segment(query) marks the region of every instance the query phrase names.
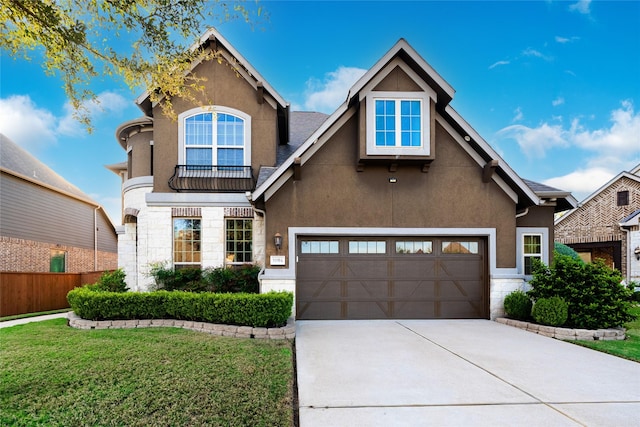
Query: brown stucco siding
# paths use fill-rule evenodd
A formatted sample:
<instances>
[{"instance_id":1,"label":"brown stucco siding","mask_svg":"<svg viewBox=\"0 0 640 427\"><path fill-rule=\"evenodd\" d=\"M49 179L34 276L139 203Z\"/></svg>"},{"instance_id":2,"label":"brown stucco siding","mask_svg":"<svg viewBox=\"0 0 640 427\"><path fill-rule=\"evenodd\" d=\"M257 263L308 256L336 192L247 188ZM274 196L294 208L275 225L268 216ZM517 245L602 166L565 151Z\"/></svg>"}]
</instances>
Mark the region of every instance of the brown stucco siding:
<instances>
[{"instance_id":1,"label":"brown stucco siding","mask_svg":"<svg viewBox=\"0 0 640 427\"><path fill-rule=\"evenodd\" d=\"M206 76L207 80L203 83L205 95L199 95L197 103L190 103L180 99L174 99L173 104L176 117L181 113L200 106L217 105L233 108L251 116L251 164L255 177L261 165L268 166L274 166L276 161L277 131L277 111L266 100L262 103L258 102L256 90L242 77L237 74L225 63L220 64L216 61L209 61L198 66L194 71L195 76ZM154 192L171 192L168 182L178 162L178 124L177 120L165 116L158 105L154 109Z\"/></svg>"},{"instance_id":2,"label":"brown stucco siding","mask_svg":"<svg viewBox=\"0 0 640 427\"><path fill-rule=\"evenodd\" d=\"M130 174L128 178L133 178L152 175L151 166L151 153L152 149L151 142L154 136L152 132L142 132L131 136L128 140L127 144L131 149L131 163L129 169Z\"/></svg>"},{"instance_id":3,"label":"brown stucco siding","mask_svg":"<svg viewBox=\"0 0 640 427\"><path fill-rule=\"evenodd\" d=\"M442 127L436 127L435 159L427 173L423 173L419 166L399 164L397 172L389 172L388 165L366 165L364 172L357 172L358 119L356 114L302 167L300 181L289 180L267 203L266 235L270 236L278 232L284 236L288 227L392 227L425 228L497 228L497 267L515 267L515 204L494 182L482 183L482 170ZM274 253L268 238L267 256ZM388 182L391 177L398 179L396 183Z\"/></svg>"}]
</instances>

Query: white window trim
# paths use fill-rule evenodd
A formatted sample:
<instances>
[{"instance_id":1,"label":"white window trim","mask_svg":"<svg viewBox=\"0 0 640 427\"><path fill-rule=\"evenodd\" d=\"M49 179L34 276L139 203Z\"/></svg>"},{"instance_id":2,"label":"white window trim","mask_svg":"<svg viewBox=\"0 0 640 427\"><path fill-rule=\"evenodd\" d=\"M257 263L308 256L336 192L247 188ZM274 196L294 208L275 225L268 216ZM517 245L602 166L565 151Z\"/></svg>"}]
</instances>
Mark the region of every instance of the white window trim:
<instances>
[{"instance_id":1,"label":"white window trim","mask_svg":"<svg viewBox=\"0 0 640 427\"><path fill-rule=\"evenodd\" d=\"M202 247L203 243L202 224L202 217L186 217L178 216L171 218L171 253L172 265L175 269L176 266L194 266L192 267L202 266L202 260L203 252ZM177 262L175 259L175 221L180 219L196 220L200 221L200 260L199 262Z\"/></svg>"},{"instance_id":2,"label":"white window trim","mask_svg":"<svg viewBox=\"0 0 640 427\"><path fill-rule=\"evenodd\" d=\"M178 116L178 164L182 165L186 165L186 152L184 130L184 123L187 118L194 115L203 113L226 114L236 116L244 120L244 126L245 130L244 135L243 156L244 154L243 166L251 166L251 116L239 110L232 108L223 106L213 105L193 108L182 113ZM217 164L217 144L212 145L212 160L213 166ZM212 135L216 137L215 120L213 126L214 127Z\"/></svg>"},{"instance_id":3,"label":"white window trim","mask_svg":"<svg viewBox=\"0 0 640 427\"><path fill-rule=\"evenodd\" d=\"M542 252L541 257L544 264L549 264L549 232L548 228L538 227L519 227L516 229L516 233L517 249L516 247L517 254L516 263L517 271L528 279L532 278L532 275L525 275L524 272L524 260L525 256L524 251L524 236L533 235L541 235L541 250Z\"/></svg>"},{"instance_id":4,"label":"white window trim","mask_svg":"<svg viewBox=\"0 0 640 427\"><path fill-rule=\"evenodd\" d=\"M366 97L366 127L367 131L366 150L366 155L389 155L426 156L430 155L430 98L428 94L424 92L402 92L372 91ZM375 141L376 132L375 123L375 100L421 100L421 106L422 124L421 131L421 147L401 147L403 146L384 147L376 146ZM400 127L396 125L396 132L400 132ZM396 119L398 124L401 117L397 116ZM400 139L396 140L400 143Z\"/></svg>"}]
</instances>

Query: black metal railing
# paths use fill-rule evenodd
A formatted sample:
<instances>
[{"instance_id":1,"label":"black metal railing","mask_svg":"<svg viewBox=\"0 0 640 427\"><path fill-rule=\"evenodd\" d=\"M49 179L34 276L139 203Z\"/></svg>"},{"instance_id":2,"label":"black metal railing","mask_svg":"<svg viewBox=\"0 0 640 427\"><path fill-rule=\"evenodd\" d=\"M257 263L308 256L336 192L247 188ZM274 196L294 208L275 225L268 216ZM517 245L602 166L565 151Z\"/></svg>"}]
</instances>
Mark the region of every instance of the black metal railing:
<instances>
[{"instance_id":1,"label":"black metal railing","mask_svg":"<svg viewBox=\"0 0 640 427\"><path fill-rule=\"evenodd\" d=\"M236 192L253 191L255 188L255 181L253 177L252 168L249 166L233 166L215 165L211 166L195 165L176 165L173 176L169 179L168 184L170 188L179 192Z\"/></svg>"}]
</instances>

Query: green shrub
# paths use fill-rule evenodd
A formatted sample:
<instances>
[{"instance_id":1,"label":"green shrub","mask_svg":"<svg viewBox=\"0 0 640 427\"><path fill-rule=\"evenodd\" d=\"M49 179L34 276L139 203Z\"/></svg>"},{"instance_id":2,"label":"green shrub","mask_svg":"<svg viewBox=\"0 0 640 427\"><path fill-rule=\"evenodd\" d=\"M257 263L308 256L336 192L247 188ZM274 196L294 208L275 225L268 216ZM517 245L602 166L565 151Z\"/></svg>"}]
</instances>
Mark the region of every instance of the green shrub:
<instances>
[{"instance_id":1,"label":"green shrub","mask_svg":"<svg viewBox=\"0 0 640 427\"><path fill-rule=\"evenodd\" d=\"M271 327L284 325L291 314L293 303L293 294L289 292L274 292L263 294L236 293L220 294L207 292L197 293L182 291L172 291L160 290L146 293L132 292L123 293L111 292L97 292L85 287L71 290L67 296L68 302L75 313L82 318L93 320L138 319L168 318L257 327Z\"/></svg>"},{"instance_id":2,"label":"green shrub","mask_svg":"<svg viewBox=\"0 0 640 427\"><path fill-rule=\"evenodd\" d=\"M505 296L504 303L505 312L508 317L519 320L528 320L530 317L533 303L530 297L522 290L517 290Z\"/></svg>"},{"instance_id":3,"label":"green shrub","mask_svg":"<svg viewBox=\"0 0 640 427\"><path fill-rule=\"evenodd\" d=\"M260 266L254 265L245 265L237 267L223 267L207 270L203 273L204 279L211 291L221 293L230 292L259 293L259 287L258 274L260 271Z\"/></svg>"},{"instance_id":4,"label":"green shrub","mask_svg":"<svg viewBox=\"0 0 640 427\"><path fill-rule=\"evenodd\" d=\"M533 267L533 279L529 282L532 288L528 293L534 300L559 296L568 303L568 326L577 328L592 329L617 327L636 318L628 311L631 307L631 290L622 284L622 277L619 271L608 268L602 260L597 260L592 263L584 263L565 255L555 254L552 266L547 266L534 259Z\"/></svg>"},{"instance_id":5,"label":"green shrub","mask_svg":"<svg viewBox=\"0 0 640 427\"><path fill-rule=\"evenodd\" d=\"M568 304L561 298L556 296L549 298L541 298L536 301L532 309L532 316L537 323L550 326L561 326L565 324L568 318Z\"/></svg>"},{"instance_id":6,"label":"green shrub","mask_svg":"<svg viewBox=\"0 0 640 427\"><path fill-rule=\"evenodd\" d=\"M117 292L127 292L128 290L125 280L125 274L122 269L118 269L111 272L104 272L99 279L97 283L88 286L94 291Z\"/></svg>"},{"instance_id":7,"label":"green shrub","mask_svg":"<svg viewBox=\"0 0 640 427\"><path fill-rule=\"evenodd\" d=\"M575 260L581 262L579 263L584 263L577 252L575 250L568 246L558 242L554 242L554 257L556 253L557 254L569 256Z\"/></svg>"},{"instance_id":8,"label":"green shrub","mask_svg":"<svg viewBox=\"0 0 640 427\"><path fill-rule=\"evenodd\" d=\"M228 292L259 293L259 287L258 274L261 268L256 265L247 265L228 267L219 267L214 269L186 268L175 269L164 263L153 265L150 272L155 282L155 288L171 291L177 290L195 292L211 292L224 293Z\"/></svg>"}]
</instances>

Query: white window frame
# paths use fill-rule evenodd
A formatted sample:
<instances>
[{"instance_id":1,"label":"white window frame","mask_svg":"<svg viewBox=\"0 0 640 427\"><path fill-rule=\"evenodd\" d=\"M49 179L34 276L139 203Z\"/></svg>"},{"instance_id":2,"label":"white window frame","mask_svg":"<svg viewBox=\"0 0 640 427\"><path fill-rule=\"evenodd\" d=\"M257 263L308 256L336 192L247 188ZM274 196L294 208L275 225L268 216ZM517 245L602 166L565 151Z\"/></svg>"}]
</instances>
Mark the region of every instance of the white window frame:
<instances>
[{"instance_id":1,"label":"white window frame","mask_svg":"<svg viewBox=\"0 0 640 427\"><path fill-rule=\"evenodd\" d=\"M530 256L533 254L525 254L524 248L525 240L525 236L530 236L535 235L540 236L541 242L541 261L545 264L549 265L549 231L547 228L537 227L518 227L516 231L517 237L517 271L528 279L533 277L529 274L525 274L525 263L524 261L526 256Z\"/></svg>"},{"instance_id":2,"label":"white window frame","mask_svg":"<svg viewBox=\"0 0 640 427\"><path fill-rule=\"evenodd\" d=\"M255 262L255 254L254 250L255 240L255 222L253 218L235 217L224 217L224 249L225 265L242 265L251 264ZM236 220L247 221L251 222L251 242L252 248L250 261L238 261L234 258L230 260L227 248L229 241L227 238L227 221L238 221ZM238 243L237 239L233 239L234 244ZM234 251L234 254L238 251Z\"/></svg>"},{"instance_id":3,"label":"white window frame","mask_svg":"<svg viewBox=\"0 0 640 427\"><path fill-rule=\"evenodd\" d=\"M243 166L251 166L251 116L239 110L232 108L223 106L213 105L194 108L181 113L178 117L178 165L186 165L185 125L186 119L197 114L207 113L211 113L215 116L212 122L212 166L217 166L217 130L215 114L225 114L235 116L244 120L243 160Z\"/></svg>"},{"instance_id":4,"label":"white window frame","mask_svg":"<svg viewBox=\"0 0 640 427\"><path fill-rule=\"evenodd\" d=\"M369 93L366 97L366 127L367 131L366 150L366 155L385 155L430 156L430 98L428 94L424 92L397 92L375 91ZM421 101L421 145L418 147L405 147L401 146L400 105L402 101ZM391 100L396 101L396 146L376 146L376 110L375 105L377 100Z\"/></svg>"}]
</instances>

